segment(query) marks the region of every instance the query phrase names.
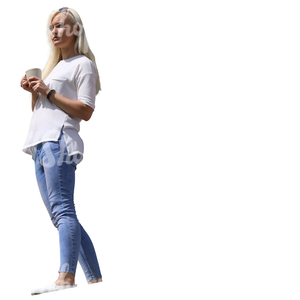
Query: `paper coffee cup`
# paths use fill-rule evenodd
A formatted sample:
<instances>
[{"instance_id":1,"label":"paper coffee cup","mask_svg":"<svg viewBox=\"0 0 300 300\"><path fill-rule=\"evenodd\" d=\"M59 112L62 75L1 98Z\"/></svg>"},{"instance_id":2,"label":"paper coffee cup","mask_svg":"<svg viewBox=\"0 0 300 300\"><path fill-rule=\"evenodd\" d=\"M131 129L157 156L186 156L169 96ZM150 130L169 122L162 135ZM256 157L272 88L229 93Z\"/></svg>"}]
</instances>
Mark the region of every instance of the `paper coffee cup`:
<instances>
[{"instance_id":1,"label":"paper coffee cup","mask_svg":"<svg viewBox=\"0 0 300 300\"><path fill-rule=\"evenodd\" d=\"M30 69L25 72L27 79L27 80L31 77L35 76L39 78L43 77L42 76L42 72L41 69L37 68L33 68L31 69Z\"/></svg>"}]
</instances>

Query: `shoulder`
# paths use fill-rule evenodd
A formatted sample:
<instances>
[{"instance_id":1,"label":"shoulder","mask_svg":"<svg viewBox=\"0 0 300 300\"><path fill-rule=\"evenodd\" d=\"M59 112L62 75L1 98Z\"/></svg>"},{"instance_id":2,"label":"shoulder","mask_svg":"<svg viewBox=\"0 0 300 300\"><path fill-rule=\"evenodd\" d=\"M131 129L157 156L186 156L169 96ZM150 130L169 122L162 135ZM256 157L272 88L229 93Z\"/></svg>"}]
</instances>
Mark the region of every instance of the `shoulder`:
<instances>
[{"instance_id":1,"label":"shoulder","mask_svg":"<svg viewBox=\"0 0 300 300\"><path fill-rule=\"evenodd\" d=\"M77 58L76 61L77 68L76 69L77 76L88 74L93 74L97 75L97 71L95 66L93 62L88 58L86 56L82 55Z\"/></svg>"}]
</instances>

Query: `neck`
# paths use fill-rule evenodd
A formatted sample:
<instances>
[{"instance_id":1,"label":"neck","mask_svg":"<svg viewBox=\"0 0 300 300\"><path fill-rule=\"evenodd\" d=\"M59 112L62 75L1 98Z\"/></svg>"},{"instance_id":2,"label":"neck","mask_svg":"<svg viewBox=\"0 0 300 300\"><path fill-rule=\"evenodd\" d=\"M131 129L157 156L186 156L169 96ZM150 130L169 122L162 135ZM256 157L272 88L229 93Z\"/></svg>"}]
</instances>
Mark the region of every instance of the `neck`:
<instances>
[{"instance_id":1,"label":"neck","mask_svg":"<svg viewBox=\"0 0 300 300\"><path fill-rule=\"evenodd\" d=\"M79 54L74 51L74 47L70 47L68 48L61 48L62 59L65 60L75 56Z\"/></svg>"}]
</instances>

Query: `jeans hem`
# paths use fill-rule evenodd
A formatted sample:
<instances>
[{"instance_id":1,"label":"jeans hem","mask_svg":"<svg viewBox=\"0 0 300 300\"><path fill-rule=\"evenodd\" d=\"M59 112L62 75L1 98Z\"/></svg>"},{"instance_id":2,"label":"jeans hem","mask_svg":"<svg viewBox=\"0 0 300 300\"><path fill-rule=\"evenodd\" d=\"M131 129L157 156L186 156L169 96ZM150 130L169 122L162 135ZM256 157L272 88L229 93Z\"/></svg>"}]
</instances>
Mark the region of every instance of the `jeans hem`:
<instances>
[{"instance_id":1,"label":"jeans hem","mask_svg":"<svg viewBox=\"0 0 300 300\"><path fill-rule=\"evenodd\" d=\"M87 278L87 282L89 282L96 279L101 278L102 280L102 277L89 277L91 278Z\"/></svg>"},{"instance_id":2,"label":"jeans hem","mask_svg":"<svg viewBox=\"0 0 300 300\"><path fill-rule=\"evenodd\" d=\"M70 273L74 275L75 277L76 273L75 275L76 272L73 272L69 270L68 272L67 272L63 270L59 270L58 273Z\"/></svg>"}]
</instances>

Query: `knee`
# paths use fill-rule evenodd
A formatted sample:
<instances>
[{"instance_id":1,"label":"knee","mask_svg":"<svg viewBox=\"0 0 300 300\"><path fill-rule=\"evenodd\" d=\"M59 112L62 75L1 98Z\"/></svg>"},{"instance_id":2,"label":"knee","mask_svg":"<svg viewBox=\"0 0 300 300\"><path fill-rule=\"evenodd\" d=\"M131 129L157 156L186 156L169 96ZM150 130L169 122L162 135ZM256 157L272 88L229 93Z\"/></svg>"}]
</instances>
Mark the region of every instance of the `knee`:
<instances>
[{"instance_id":1,"label":"knee","mask_svg":"<svg viewBox=\"0 0 300 300\"><path fill-rule=\"evenodd\" d=\"M52 217L51 220L55 228L56 227L58 230L58 220L54 217Z\"/></svg>"},{"instance_id":2,"label":"knee","mask_svg":"<svg viewBox=\"0 0 300 300\"><path fill-rule=\"evenodd\" d=\"M59 228L59 226L63 224L67 224L74 227L79 226L79 222L75 213L73 214L61 214L57 216L52 218L52 222L55 227L58 228Z\"/></svg>"}]
</instances>

